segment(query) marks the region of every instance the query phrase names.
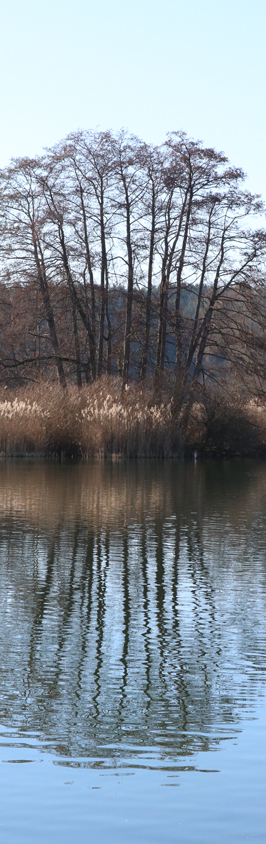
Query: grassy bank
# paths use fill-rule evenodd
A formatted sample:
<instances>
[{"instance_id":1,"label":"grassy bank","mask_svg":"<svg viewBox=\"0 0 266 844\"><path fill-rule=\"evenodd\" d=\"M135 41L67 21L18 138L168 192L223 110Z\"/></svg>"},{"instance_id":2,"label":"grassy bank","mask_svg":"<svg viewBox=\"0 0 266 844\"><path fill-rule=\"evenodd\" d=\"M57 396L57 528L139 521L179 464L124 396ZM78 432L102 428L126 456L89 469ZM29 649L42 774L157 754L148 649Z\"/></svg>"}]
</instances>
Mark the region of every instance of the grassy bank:
<instances>
[{"instance_id":1,"label":"grassy bank","mask_svg":"<svg viewBox=\"0 0 266 844\"><path fill-rule=\"evenodd\" d=\"M252 402L243 404L226 402L219 394L204 395L204 400L193 402L186 431L181 434L179 426L173 415L173 403L169 396L156 403L152 391L132 385L122 393L119 379L104 378L92 385L78 390L74 386L63 392L57 385L44 383L37 386L24 388L15 392L4 389L0 395L0 451L2 457L30 455L93 458L169 457L192 454L195 449L201 454L208 456L266 454L266 410Z\"/></svg>"}]
</instances>

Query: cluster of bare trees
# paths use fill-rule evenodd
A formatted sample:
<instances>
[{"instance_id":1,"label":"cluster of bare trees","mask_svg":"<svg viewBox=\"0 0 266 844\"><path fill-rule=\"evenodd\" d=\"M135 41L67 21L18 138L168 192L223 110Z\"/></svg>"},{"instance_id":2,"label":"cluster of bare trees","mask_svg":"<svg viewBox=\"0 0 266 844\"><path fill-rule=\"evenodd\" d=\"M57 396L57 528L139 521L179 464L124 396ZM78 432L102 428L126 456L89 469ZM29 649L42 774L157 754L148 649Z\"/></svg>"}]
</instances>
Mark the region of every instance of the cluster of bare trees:
<instances>
[{"instance_id":1,"label":"cluster of bare trees","mask_svg":"<svg viewBox=\"0 0 266 844\"><path fill-rule=\"evenodd\" d=\"M226 156L187 138L184 133L171 133L161 147L150 146L123 131L119 134L82 132L74 133L39 158L16 160L0 174L1 204L0 216L1 290L0 315L0 367L2 379L31 380L57 373L60 384L65 387L69 379L75 379L79 386L106 373L119 372L124 386L132 376L143 382L148 376L159 388L168 373L178 405L191 392L214 361L237 360L252 376L255 346L257 372L264 370L263 325L258 325L258 300L262 303L265 272L266 232L260 227L263 210L261 201L243 189L243 171L229 165Z\"/></svg>"}]
</instances>

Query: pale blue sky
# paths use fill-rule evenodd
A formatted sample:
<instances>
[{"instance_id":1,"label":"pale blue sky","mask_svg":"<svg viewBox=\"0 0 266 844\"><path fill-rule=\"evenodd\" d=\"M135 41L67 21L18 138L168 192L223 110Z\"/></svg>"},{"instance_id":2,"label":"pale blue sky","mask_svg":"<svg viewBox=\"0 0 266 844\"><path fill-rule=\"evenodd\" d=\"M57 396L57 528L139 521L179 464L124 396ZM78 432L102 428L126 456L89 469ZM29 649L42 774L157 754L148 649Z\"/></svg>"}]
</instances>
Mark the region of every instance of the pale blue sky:
<instances>
[{"instance_id":1,"label":"pale blue sky","mask_svg":"<svg viewBox=\"0 0 266 844\"><path fill-rule=\"evenodd\" d=\"M119 129L122 125L149 142L161 142L169 130L184 129L190 135L225 152L233 163L243 167L249 175L249 188L266 196L265 136L266 132L265 80L266 76L266 0L186 0L108 0L19 0L2 0L0 57L2 130L0 138L0 166L6 165L12 156L36 154L77 128Z\"/></svg>"}]
</instances>

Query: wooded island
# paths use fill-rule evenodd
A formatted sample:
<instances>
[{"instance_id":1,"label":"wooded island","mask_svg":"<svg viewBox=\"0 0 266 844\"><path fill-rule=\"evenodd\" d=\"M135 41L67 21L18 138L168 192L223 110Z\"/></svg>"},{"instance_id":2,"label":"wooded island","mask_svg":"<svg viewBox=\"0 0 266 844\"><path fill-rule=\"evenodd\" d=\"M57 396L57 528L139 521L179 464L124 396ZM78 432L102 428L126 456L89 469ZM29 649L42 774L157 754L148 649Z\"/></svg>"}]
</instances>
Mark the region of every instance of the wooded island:
<instances>
[{"instance_id":1,"label":"wooded island","mask_svg":"<svg viewBox=\"0 0 266 844\"><path fill-rule=\"evenodd\" d=\"M18 159L0 173L1 196L0 411L0 447L4 454L35 452L89 455L164 456L192 452L196 448L207 454L260 453L265 450L266 428L264 421L265 383L265 289L266 230L262 227L264 211L262 200L245 190L243 170L231 166L225 156L176 131L158 148L124 132L79 132L72 134L37 159Z\"/></svg>"}]
</instances>

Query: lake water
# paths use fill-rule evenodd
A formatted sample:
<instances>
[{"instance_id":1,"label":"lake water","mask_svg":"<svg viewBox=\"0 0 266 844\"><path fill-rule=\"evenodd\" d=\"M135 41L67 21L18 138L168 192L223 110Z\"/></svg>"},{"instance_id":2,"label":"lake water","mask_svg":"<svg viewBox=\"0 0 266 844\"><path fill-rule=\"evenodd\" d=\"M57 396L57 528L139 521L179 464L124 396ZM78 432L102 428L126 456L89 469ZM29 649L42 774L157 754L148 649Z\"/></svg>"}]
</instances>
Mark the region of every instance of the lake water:
<instances>
[{"instance_id":1,"label":"lake water","mask_svg":"<svg viewBox=\"0 0 266 844\"><path fill-rule=\"evenodd\" d=\"M11 844L91 842L97 844L219 844L253 841L266 843L266 463L238 460L229 462L143 462L77 465L9 462L0 465L0 843Z\"/></svg>"}]
</instances>

